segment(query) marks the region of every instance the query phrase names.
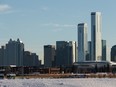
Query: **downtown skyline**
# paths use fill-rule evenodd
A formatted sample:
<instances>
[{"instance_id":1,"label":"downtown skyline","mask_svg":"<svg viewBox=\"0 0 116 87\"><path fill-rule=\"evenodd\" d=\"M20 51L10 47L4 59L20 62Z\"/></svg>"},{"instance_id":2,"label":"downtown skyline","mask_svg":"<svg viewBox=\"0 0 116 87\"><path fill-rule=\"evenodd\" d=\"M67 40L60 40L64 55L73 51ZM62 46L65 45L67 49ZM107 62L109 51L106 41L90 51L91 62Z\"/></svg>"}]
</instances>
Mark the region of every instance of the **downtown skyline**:
<instances>
[{"instance_id":1,"label":"downtown skyline","mask_svg":"<svg viewBox=\"0 0 116 87\"><path fill-rule=\"evenodd\" d=\"M98 0L94 1L90 1L78 0L69 1L65 0L55 1L52 0L48 1L42 1L34 0L36 1L27 0L23 1L7 0L1 0L0 5L0 17L1 21L0 22L1 31L0 38L0 44L1 46L5 44L9 39L10 38L17 39L15 38L20 38L23 42L25 45L25 50L29 50L33 52L36 52L43 60L43 45L50 44L55 44L57 40L58 41L63 41L61 40L70 41L77 41L77 24L81 22L86 22L88 25L88 40L91 40L91 26L90 13L94 11L100 11L102 14L102 38L106 40L107 40L108 44L110 47L111 49L111 46L115 45L116 42L114 36L115 38L115 29L114 29L116 24L112 21L116 18L116 12L114 12L116 7L115 8L115 3L116 1L110 0L112 1L105 1L105 5L103 1Z\"/></svg>"}]
</instances>

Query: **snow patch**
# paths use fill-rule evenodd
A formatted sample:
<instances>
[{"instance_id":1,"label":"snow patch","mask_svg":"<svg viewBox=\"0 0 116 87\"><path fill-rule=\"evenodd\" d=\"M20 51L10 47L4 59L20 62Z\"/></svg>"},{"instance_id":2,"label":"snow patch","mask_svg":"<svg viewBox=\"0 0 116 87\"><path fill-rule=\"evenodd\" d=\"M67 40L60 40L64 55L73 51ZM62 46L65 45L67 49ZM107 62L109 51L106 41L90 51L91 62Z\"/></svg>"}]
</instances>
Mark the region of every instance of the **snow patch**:
<instances>
[{"instance_id":1,"label":"snow patch","mask_svg":"<svg viewBox=\"0 0 116 87\"><path fill-rule=\"evenodd\" d=\"M6 79L0 80L0 87L116 87L116 79L114 78L68 78L70 79L66 78L68 79Z\"/></svg>"}]
</instances>

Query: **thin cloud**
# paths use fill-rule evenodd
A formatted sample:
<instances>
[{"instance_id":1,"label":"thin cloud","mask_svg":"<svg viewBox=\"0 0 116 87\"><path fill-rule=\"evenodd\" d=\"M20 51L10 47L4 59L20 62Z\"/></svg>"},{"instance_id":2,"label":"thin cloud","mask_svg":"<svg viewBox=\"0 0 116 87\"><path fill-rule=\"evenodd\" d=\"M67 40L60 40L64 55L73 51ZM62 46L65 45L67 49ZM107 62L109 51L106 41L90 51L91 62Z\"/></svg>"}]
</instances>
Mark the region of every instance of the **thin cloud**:
<instances>
[{"instance_id":1,"label":"thin cloud","mask_svg":"<svg viewBox=\"0 0 116 87\"><path fill-rule=\"evenodd\" d=\"M55 27L59 28L57 27L62 28L69 28L67 27L72 28L76 27L76 25L66 24L57 24L53 23L49 23L47 24L43 24L43 26L46 26Z\"/></svg>"},{"instance_id":2,"label":"thin cloud","mask_svg":"<svg viewBox=\"0 0 116 87\"><path fill-rule=\"evenodd\" d=\"M59 32L63 30L64 29L59 28L57 28L55 29L51 30L54 32Z\"/></svg>"},{"instance_id":3,"label":"thin cloud","mask_svg":"<svg viewBox=\"0 0 116 87\"><path fill-rule=\"evenodd\" d=\"M6 12L10 10L11 8L9 5L5 4L0 4L0 12Z\"/></svg>"}]
</instances>

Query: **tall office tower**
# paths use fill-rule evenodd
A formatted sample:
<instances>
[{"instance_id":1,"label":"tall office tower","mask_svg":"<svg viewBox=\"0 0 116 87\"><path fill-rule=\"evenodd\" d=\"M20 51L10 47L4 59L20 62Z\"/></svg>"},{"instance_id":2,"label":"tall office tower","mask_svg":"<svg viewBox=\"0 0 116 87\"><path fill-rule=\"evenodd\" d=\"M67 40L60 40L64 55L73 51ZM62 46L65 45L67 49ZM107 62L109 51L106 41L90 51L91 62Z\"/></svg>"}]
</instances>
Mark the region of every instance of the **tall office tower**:
<instances>
[{"instance_id":1,"label":"tall office tower","mask_svg":"<svg viewBox=\"0 0 116 87\"><path fill-rule=\"evenodd\" d=\"M78 62L82 62L86 61L87 51L88 47L87 49L87 24L85 23L82 23L78 24Z\"/></svg>"},{"instance_id":2,"label":"tall office tower","mask_svg":"<svg viewBox=\"0 0 116 87\"><path fill-rule=\"evenodd\" d=\"M66 54L66 48L67 42L65 41L56 41L56 55L55 62L55 66L61 66L66 65L66 59L67 61Z\"/></svg>"},{"instance_id":3,"label":"tall office tower","mask_svg":"<svg viewBox=\"0 0 116 87\"><path fill-rule=\"evenodd\" d=\"M6 54L5 61L5 65L10 65L23 66L23 58L24 48L24 44L22 43L23 42L18 39L16 40L18 41L13 41L11 38L8 43L7 45L6 43Z\"/></svg>"},{"instance_id":4,"label":"tall office tower","mask_svg":"<svg viewBox=\"0 0 116 87\"><path fill-rule=\"evenodd\" d=\"M88 41L88 52L86 60L89 61L91 61L91 41Z\"/></svg>"},{"instance_id":5,"label":"tall office tower","mask_svg":"<svg viewBox=\"0 0 116 87\"><path fill-rule=\"evenodd\" d=\"M0 66L4 66L4 62L5 54L5 46L1 46L0 51Z\"/></svg>"},{"instance_id":6,"label":"tall office tower","mask_svg":"<svg viewBox=\"0 0 116 87\"><path fill-rule=\"evenodd\" d=\"M56 44L56 52L55 65L58 66L70 66L75 62L76 58L76 42L74 41L57 41Z\"/></svg>"},{"instance_id":7,"label":"tall office tower","mask_svg":"<svg viewBox=\"0 0 116 87\"><path fill-rule=\"evenodd\" d=\"M91 39L92 43L91 41L92 45L92 51L91 49L92 54L91 56L92 60L93 61L101 61L102 59L102 48L101 44L102 46L101 41L101 13L99 12L92 12L91 15Z\"/></svg>"},{"instance_id":8,"label":"tall office tower","mask_svg":"<svg viewBox=\"0 0 116 87\"><path fill-rule=\"evenodd\" d=\"M55 54L55 46L53 45L45 45L44 48L44 66L46 67L50 67L54 66L54 62Z\"/></svg>"},{"instance_id":9,"label":"tall office tower","mask_svg":"<svg viewBox=\"0 0 116 87\"><path fill-rule=\"evenodd\" d=\"M112 45L111 52L111 61L116 62L116 45L114 45L113 47Z\"/></svg>"},{"instance_id":10,"label":"tall office tower","mask_svg":"<svg viewBox=\"0 0 116 87\"><path fill-rule=\"evenodd\" d=\"M102 40L102 61L106 61L107 60L106 56L107 58L107 51L106 40Z\"/></svg>"},{"instance_id":11,"label":"tall office tower","mask_svg":"<svg viewBox=\"0 0 116 87\"><path fill-rule=\"evenodd\" d=\"M70 47L69 51L71 54L69 57L70 61L69 59L70 64L74 64L72 63L76 62L77 58L77 45L76 41L69 41L69 47Z\"/></svg>"}]
</instances>

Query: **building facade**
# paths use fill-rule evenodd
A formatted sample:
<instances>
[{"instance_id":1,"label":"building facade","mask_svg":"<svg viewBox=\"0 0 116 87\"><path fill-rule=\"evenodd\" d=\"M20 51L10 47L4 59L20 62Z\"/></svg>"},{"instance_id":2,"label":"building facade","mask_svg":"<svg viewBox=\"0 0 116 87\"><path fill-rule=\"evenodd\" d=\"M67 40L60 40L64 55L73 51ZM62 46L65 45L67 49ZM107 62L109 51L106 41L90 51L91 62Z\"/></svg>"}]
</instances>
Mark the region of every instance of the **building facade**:
<instances>
[{"instance_id":1,"label":"building facade","mask_svg":"<svg viewBox=\"0 0 116 87\"><path fill-rule=\"evenodd\" d=\"M111 52L111 61L116 62L116 45L114 45L113 47L112 45Z\"/></svg>"},{"instance_id":2,"label":"building facade","mask_svg":"<svg viewBox=\"0 0 116 87\"><path fill-rule=\"evenodd\" d=\"M4 66L5 58L5 48L6 50L5 46L1 46L0 51L0 66Z\"/></svg>"},{"instance_id":3,"label":"building facade","mask_svg":"<svg viewBox=\"0 0 116 87\"><path fill-rule=\"evenodd\" d=\"M78 24L78 62L82 62L86 61L87 52L88 48L87 43L87 24L85 23L82 23Z\"/></svg>"},{"instance_id":4,"label":"building facade","mask_svg":"<svg viewBox=\"0 0 116 87\"><path fill-rule=\"evenodd\" d=\"M23 58L24 48L24 44L22 43L23 42L18 39L16 40L18 41L15 41L11 39L10 39L8 43L6 44L6 48L5 55L4 64L5 66L14 65L19 66L23 66Z\"/></svg>"},{"instance_id":5,"label":"building facade","mask_svg":"<svg viewBox=\"0 0 116 87\"><path fill-rule=\"evenodd\" d=\"M92 54L91 55L92 61L101 61L102 59L102 50L101 37L101 13L99 12L92 12L91 15L91 37L92 51L91 49Z\"/></svg>"},{"instance_id":6,"label":"building facade","mask_svg":"<svg viewBox=\"0 0 116 87\"><path fill-rule=\"evenodd\" d=\"M86 61L91 61L92 60L91 57L91 41L88 41L88 51Z\"/></svg>"},{"instance_id":7,"label":"building facade","mask_svg":"<svg viewBox=\"0 0 116 87\"><path fill-rule=\"evenodd\" d=\"M106 40L102 40L102 61L106 61L107 59L107 51Z\"/></svg>"},{"instance_id":8,"label":"building facade","mask_svg":"<svg viewBox=\"0 0 116 87\"><path fill-rule=\"evenodd\" d=\"M32 53L28 51L24 51L24 57L23 62L24 66L29 67L37 67L41 65L41 63L40 63L38 55L35 54L37 53Z\"/></svg>"},{"instance_id":9,"label":"building facade","mask_svg":"<svg viewBox=\"0 0 116 87\"><path fill-rule=\"evenodd\" d=\"M71 64L77 61L77 45L76 41L69 41L69 45L71 50L72 55L70 56L72 57L71 60Z\"/></svg>"},{"instance_id":10,"label":"building facade","mask_svg":"<svg viewBox=\"0 0 116 87\"><path fill-rule=\"evenodd\" d=\"M54 66L55 52L55 46L53 45L45 45L44 48L44 66L46 67L50 67Z\"/></svg>"},{"instance_id":11,"label":"building facade","mask_svg":"<svg viewBox=\"0 0 116 87\"><path fill-rule=\"evenodd\" d=\"M59 67L60 66L70 66L75 62L77 55L76 51L77 47L76 46L76 42L74 41L57 41L56 44L56 52L55 65Z\"/></svg>"}]
</instances>

